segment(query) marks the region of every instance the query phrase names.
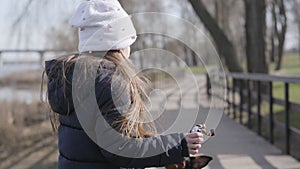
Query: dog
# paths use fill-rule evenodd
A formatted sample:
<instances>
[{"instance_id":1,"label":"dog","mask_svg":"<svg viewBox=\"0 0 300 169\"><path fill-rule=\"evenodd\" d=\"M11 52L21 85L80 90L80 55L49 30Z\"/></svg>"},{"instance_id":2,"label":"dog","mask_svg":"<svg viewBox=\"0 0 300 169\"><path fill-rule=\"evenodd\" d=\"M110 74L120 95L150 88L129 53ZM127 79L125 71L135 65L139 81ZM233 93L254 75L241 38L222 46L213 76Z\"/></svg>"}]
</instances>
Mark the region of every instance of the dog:
<instances>
[{"instance_id":1,"label":"dog","mask_svg":"<svg viewBox=\"0 0 300 169\"><path fill-rule=\"evenodd\" d=\"M209 156L203 155L200 155L196 156L186 157L182 163L180 164L175 164L169 165L164 168L168 169L199 169L203 168L208 165L208 164L213 158ZM205 124L199 124L192 128L190 132L200 132L207 136L214 136L215 134L214 129L207 131L206 128Z\"/></svg>"},{"instance_id":2,"label":"dog","mask_svg":"<svg viewBox=\"0 0 300 169\"><path fill-rule=\"evenodd\" d=\"M193 157L188 157L184 159L184 161L180 164L175 164L169 165L164 168L168 169L199 169L203 168L208 165L208 164L213 158L209 156L203 155L199 156Z\"/></svg>"}]
</instances>

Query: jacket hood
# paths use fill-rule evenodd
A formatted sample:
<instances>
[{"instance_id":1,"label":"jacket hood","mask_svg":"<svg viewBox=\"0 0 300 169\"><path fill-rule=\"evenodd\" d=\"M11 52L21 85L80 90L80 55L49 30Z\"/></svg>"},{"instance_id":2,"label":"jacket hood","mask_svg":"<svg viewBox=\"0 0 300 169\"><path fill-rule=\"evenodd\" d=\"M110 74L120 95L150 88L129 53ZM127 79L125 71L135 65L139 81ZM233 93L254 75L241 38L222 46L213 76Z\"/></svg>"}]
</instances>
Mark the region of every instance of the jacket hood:
<instances>
[{"instance_id":1,"label":"jacket hood","mask_svg":"<svg viewBox=\"0 0 300 169\"><path fill-rule=\"evenodd\" d=\"M45 71L48 78L48 82L47 86L48 90L47 95L48 93L48 100L51 107L54 112L64 115L71 113L74 109L72 98L72 86L70 82L72 82L73 71L72 70L74 66L72 64L70 71L64 73L66 74L65 78L63 78L63 64L62 62L55 59L48 61L45 62Z\"/></svg>"}]
</instances>

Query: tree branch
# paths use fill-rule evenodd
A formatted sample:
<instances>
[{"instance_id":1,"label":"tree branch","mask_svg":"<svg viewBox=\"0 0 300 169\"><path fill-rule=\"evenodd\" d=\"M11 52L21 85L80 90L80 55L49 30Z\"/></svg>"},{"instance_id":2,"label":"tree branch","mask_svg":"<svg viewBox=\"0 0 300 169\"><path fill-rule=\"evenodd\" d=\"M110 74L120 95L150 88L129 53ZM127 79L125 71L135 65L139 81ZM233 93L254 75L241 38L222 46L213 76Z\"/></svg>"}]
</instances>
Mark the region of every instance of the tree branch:
<instances>
[{"instance_id":1,"label":"tree branch","mask_svg":"<svg viewBox=\"0 0 300 169\"><path fill-rule=\"evenodd\" d=\"M195 11L203 23L206 28L210 33L215 42L218 49L219 54L223 56L225 60L226 65L231 72L242 72L243 70L239 62L238 61L237 55L234 47L232 43L228 38L224 32L218 25L216 21L211 15L206 8L202 1L203 0L189 0Z\"/></svg>"},{"instance_id":2,"label":"tree branch","mask_svg":"<svg viewBox=\"0 0 300 169\"><path fill-rule=\"evenodd\" d=\"M34 0L28 0L28 1L25 6L22 12L21 13L13 23L12 26L13 30L14 28L14 31L21 22L24 17L28 14L29 8Z\"/></svg>"}]
</instances>

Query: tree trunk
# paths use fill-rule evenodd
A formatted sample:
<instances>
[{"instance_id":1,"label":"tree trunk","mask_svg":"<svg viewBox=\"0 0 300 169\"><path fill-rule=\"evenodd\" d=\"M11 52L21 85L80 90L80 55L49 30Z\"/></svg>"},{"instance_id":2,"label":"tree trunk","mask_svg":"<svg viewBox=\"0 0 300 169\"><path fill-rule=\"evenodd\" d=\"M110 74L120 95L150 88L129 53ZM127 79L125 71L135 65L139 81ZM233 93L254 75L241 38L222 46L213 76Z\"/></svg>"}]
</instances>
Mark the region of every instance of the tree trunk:
<instances>
[{"instance_id":1,"label":"tree trunk","mask_svg":"<svg viewBox=\"0 0 300 169\"><path fill-rule=\"evenodd\" d=\"M272 12L275 17L276 22L275 27L275 33L278 40L278 59L277 61L275 70L279 70L281 69L282 61L283 56L285 39L287 28L287 18L286 14L285 5L283 0L274 0L273 5L273 12ZM275 7L279 8L279 13L276 13ZM280 29L279 31L278 26L280 24Z\"/></svg>"},{"instance_id":2,"label":"tree trunk","mask_svg":"<svg viewBox=\"0 0 300 169\"><path fill-rule=\"evenodd\" d=\"M232 42L230 42L230 41L224 32L218 25L216 21L210 14L207 10L202 1L203 0L189 0L196 13L199 17L208 31L209 31L216 45L220 55L224 57L225 63L228 68L229 72L242 72L243 70L240 63L239 63L235 49Z\"/></svg>"},{"instance_id":3,"label":"tree trunk","mask_svg":"<svg viewBox=\"0 0 300 169\"><path fill-rule=\"evenodd\" d=\"M246 31L246 35L247 43L246 47L247 59L247 69L249 73L268 73L268 66L266 58L266 42L265 38L266 32L266 5L265 0L244 0L245 4L246 12L246 26L245 24Z\"/></svg>"},{"instance_id":4,"label":"tree trunk","mask_svg":"<svg viewBox=\"0 0 300 169\"><path fill-rule=\"evenodd\" d=\"M300 20L298 23L298 50L299 60L299 64L300 62Z\"/></svg>"},{"instance_id":5,"label":"tree trunk","mask_svg":"<svg viewBox=\"0 0 300 169\"><path fill-rule=\"evenodd\" d=\"M293 13L295 20L294 18L294 22L298 25L298 48L299 64L300 62L300 4L299 0L295 0L291 1L292 3L292 13Z\"/></svg>"},{"instance_id":6,"label":"tree trunk","mask_svg":"<svg viewBox=\"0 0 300 169\"><path fill-rule=\"evenodd\" d=\"M271 45L270 58L270 62L273 63L275 62L275 56L276 58L275 53L275 35L272 31L271 37L270 40L271 38L270 42L271 40Z\"/></svg>"},{"instance_id":7,"label":"tree trunk","mask_svg":"<svg viewBox=\"0 0 300 169\"><path fill-rule=\"evenodd\" d=\"M197 56L192 50L192 60L193 66L198 66L198 63Z\"/></svg>"},{"instance_id":8,"label":"tree trunk","mask_svg":"<svg viewBox=\"0 0 300 169\"><path fill-rule=\"evenodd\" d=\"M276 51L275 47L276 49L275 40L276 40L275 33L275 26L277 23L276 19L276 15L274 15L274 11L272 8L272 22L271 35L270 39L271 45L270 58L270 62L273 63L275 62L276 54L275 49Z\"/></svg>"},{"instance_id":9,"label":"tree trunk","mask_svg":"<svg viewBox=\"0 0 300 169\"><path fill-rule=\"evenodd\" d=\"M221 15L220 12L221 14L220 9L220 0L215 0L215 19L218 24L220 24L220 19Z\"/></svg>"}]
</instances>

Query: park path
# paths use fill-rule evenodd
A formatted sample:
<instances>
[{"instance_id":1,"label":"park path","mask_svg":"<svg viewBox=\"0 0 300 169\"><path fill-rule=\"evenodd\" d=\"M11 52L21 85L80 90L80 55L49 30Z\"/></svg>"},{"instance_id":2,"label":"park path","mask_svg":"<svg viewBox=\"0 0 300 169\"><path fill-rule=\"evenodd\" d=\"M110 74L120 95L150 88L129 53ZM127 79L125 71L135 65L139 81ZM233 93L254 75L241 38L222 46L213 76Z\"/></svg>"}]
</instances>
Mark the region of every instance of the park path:
<instances>
[{"instance_id":1,"label":"park path","mask_svg":"<svg viewBox=\"0 0 300 169\"><path fill-rule=\"evenodd\" d=\"M200 153L212 156L215 159L204 169L300 169L300 163L290 156L282 154L280 150L269 143L255 133L240 125L226 116L224 115L216 131L216 135L203 144ZM58 154L57 149L57 139L48 131L39 133L41 126L37 126L31 129L37 132L30 143L26 144L22 150L15 151L13 154L5 154L0 156L0 169L55 169L57 165L57 158ZM203 123L209 109L209 102L206 97L205 90L205 78L200 75L197 79L200 89L200 98L195 94L197 89L189 87L190 79L184 79L187 85L181 90L183 99L183 102L181 111L187 114L195 108L195 107L200 105L200 115L196 118L197 123ZM156 110L165 105L166 111L165 119L161 118L158 122L164 124L165 120L168 120L174 118L174 112L178 111L180 94L173 88L164 89L165 94L168 99L168 103L156 107ZM161 101L158 95L157 101ZM42 125L49 125L49 123L41 124Z\"/></svg>"}]
</instances>

